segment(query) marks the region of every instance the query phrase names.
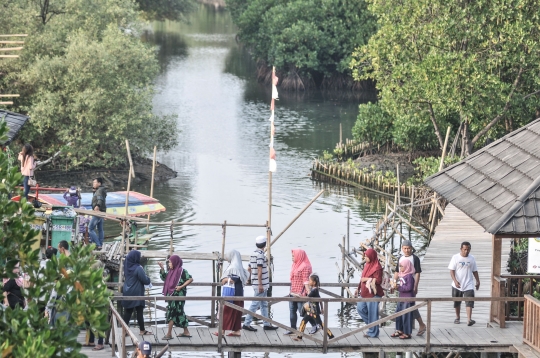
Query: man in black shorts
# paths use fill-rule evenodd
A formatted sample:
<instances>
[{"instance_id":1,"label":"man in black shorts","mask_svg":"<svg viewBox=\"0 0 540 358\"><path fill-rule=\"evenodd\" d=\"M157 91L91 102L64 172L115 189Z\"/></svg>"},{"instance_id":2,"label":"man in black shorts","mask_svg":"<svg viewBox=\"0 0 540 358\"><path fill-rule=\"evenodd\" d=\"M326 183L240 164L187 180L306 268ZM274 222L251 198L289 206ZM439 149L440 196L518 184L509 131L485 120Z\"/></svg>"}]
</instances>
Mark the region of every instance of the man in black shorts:
<instances>
[{"instance_id":1,"label":"man in black shorts","mask_svg":"<svg viewBox=\"0 0 540 358\"><path fill-rule=\"evenodd\" d=\"M470 255L471 245L469 242L463 242L461 245L460 253L453 256L448 267L452 281L452 297L474 297L474 288L479 289L480 283L477 266L474 256ZM474 301L466 301L466 307L468 322L468 326L472 326L475 322L472 318L472 310L474 306ZM455 324L460 324L460 315L461 301L455 301L454 306L456 314ZM474 285L473 275L476 282Z\"/></svg>"}]
</instances>

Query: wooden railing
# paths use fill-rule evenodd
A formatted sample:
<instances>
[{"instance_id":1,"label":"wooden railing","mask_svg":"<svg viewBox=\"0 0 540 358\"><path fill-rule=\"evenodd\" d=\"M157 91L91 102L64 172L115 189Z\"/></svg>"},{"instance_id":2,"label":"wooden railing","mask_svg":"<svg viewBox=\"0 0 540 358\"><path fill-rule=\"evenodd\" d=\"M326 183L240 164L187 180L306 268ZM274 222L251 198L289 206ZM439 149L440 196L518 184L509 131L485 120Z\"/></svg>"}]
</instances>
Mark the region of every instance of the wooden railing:
<instances>
[{"instance_id":1,"label":"wooden railing","mask_svg":"<svg viewBox=\"0 0 540 358\"><path fill-rule=\"evenodd\" d=\"M524 285L531 280L540 280L540 275L520 275L502 274L502 275L494 277L494 287L493 297L524 297L526 293L530 292L532 286L532 283L527 290ZM492 302L492 320L498 323L501 327L505 327L505 321L521 321L524 317L524 301L513 302L507 301L503 303L499 302Z\"/></svg>"},{"instance_id":2,"label":"wooden railing","mask_svg":"<svg viewBox=\"0 0 540 358\"><path fill-rule=\"evenodd\" d=\"M325 354L334 343L346 338L364 331L370 328L381 324L422 307L427 305L426 330L426 342L425 353L431 352L431 331L432 319L431 314L432 303L437 302L471 301L478 302L501 302L504 308L504 301L521 302L526 298L516 297L492 297L448 298L437 297L427 298L421 297L401 298L397 297L387 298L373 298L369 299L359 298L310 298L310 302L318 302L323 305L324 313L323 321L325 328L328 327L328 319L329 311L328 307L330 303L348 303L355 304L359 302L416 302L415 305L402 311L389 315L376 321L336 337L329 341L326 334L323 335L323 340L305 334L293 328L269 318L265 317L229 302L232 297L209 296L198 297L160 296L116 296L110 299L119 301L130 300L165 301L211 301L214 308L216 304L231 307L244 313L248 313L254 317L261 319L283 329L291 331L299 336L317 343L321 345L322 352ZM266 301L270 303L289 302L305 302L307 298L287 297L245 297L235 296L233 301ZM223 329L222 325L223 321L223 310L220 310L217 351L221 354L223 347ZM348 284L326 284L335 287L340 287ZM127 326L123 322L122 328L127 330ZM535 333L539 334L538 325ZM540 323L540 318L535 321ZM209 326L213 322L207 322ZM536 317L539 317L538 312Z\"/></svg>"},{"instance_id":3,"label":"wooden railing","mask_svg":"<svg viewBox=\"0 0 540 358\"><path fill-rule=\"evenodd\" d=\"M524 310L523 341L529 345L537 351L540 352L540 300L537 299L530 295L525 295Z\"/></svg>"}]
</instances>

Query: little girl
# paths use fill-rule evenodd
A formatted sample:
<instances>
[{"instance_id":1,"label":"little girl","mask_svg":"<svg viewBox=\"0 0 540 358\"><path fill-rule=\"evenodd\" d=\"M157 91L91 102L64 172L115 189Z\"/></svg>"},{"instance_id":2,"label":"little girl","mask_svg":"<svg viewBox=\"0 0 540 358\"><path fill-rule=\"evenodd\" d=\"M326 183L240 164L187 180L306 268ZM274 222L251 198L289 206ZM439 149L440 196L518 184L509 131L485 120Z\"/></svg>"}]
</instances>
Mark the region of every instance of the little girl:
<instances>
[{"instance_id":1,"label":"little girl","mask_svg":"<svg viewBox=\"0 0 540 358\"><path fill-rule=\"evenodd\" d=\"M306 303L303 305L308 305L311 309L306 311L306 313L300 325L299 331L303 333L306 327L306 325L309 321L315 328L319 324L324 330L324 326L320 316L322 312L318 301L313 303ZM309 278L309 287L311 287L310 294L309 292L308 297L315 297L320 298L319 289L320 285L320 281L318 275L312 274ZM330 339L335 338L331 331L327 328L327 333ZM298 336L296 337L292 337L293 340L298 341L302 340L302 336Z\"/></svg>"},{"instance_id":2,"label":"little girl","mask_svg":"<svg viewBox=\"0 0 540 358\"><path fill-rule=\"evenodd\" d=\"M399 297L414 297L414 276L415 270L413 264L409 259L402 257L399 263L398 281L396 283L399 293ZM390 337L398 337L401 339L411 339L412 327L412 311L396 318L396 331ZM414 305L414 302L398 302L396 310L396 313L406 309Z\"/></svg>"}]
</instances>

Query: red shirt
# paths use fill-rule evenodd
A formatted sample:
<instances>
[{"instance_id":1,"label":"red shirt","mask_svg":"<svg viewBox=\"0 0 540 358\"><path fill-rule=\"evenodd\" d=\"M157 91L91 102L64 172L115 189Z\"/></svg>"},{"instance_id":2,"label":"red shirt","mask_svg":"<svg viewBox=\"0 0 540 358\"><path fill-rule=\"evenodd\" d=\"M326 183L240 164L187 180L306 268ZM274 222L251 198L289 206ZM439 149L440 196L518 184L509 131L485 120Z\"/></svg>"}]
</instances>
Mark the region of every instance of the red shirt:
<instances>
[{"instance_id":1,"label":"red shirt","mask_svg":"<svg viewBox=\"0 0 540 358\"><path fill-rule=\"evenodd\" d=\"M376 295L382 297L384 294L381 285L382 281L382 277L383 271L379 269L380 270L374 271L376 272L371 275L371 278L374 278L376 282L376 293L370 293L367 287L365 282L360 282L358 286L358 290L362 298L372 298Z\"/></svg>"},{"instance_id":2,"label":"red shirt","mask_svg":"<svg viewBox=\"0 0 540 358\"><path fill-rule=\"evenodd\" d=\"M308 281L311 274L312 273L308 266L306 267L300 271L293 274L293 278L291 280L291 290L290 288L291 293L300 294L302 294L302 291L304 288L304 283ZM304 295L308 294L306 293L304 289L303 296Z\"/></svg>"}]
</instances>

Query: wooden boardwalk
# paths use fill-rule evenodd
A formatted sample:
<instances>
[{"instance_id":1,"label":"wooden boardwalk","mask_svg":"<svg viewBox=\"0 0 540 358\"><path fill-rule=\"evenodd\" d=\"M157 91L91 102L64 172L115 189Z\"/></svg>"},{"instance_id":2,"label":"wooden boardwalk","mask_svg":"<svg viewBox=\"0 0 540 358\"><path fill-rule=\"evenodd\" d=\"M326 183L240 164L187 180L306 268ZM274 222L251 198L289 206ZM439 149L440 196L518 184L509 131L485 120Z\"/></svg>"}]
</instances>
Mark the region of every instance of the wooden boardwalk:
<instances>
[{"instance_id":1,"label":"wooden boardwalk","mask_svg":"<svg viewBox=\"0 0 540 358\"><path fill-rule=\"evenodd\" d=\"M422 272L419 287L418 297L451 297L451 280L448 267L451 258L454 254L459 253L461 242L468 240L471 244L471 254L476 258L481 285L479 290L474 292L477 297L491 297L491 291L492 236L486 232L482 227L450 203L446 208L444 217L441 221L422 261ZM432 326L436 327L447 326L454 326L455 313L452 302L433 303L432 312ZM489 320L490 302L476 302L472 317L478 327L487 327ZM504 239L502 247L501 272L507 272L506 265L510 249L510 239ZM464 302L462 303L461 326L466 325L467 321ZM420 312L425 319L426 316L426 308L421 308Z\"/></svg>"},{"instance_id":2,"label":"wooden boardwalk","mask_svg":"<svg viewBox=\"0 0 540 358\"><path fill-rule=\"evenodd\" d=\"M445 328L437 328L432 331L431 342L431 350L435 352L466 351L499 352L517 352L513 345L521 342L523 326L521 322L511 322L506 329L479 327L468 327L464 325L450 325ZM264 331L260 325L257 332L242 331L242 337L223 337L223 351L251 352L281 352L314 353L323 351L321 345L307 339L297 342L286 336L281 328L276 331ZM425 337L413 336L409 341L390 337L394 330L393 324L380 330L379 338L365 338L362 332L339 341L334 344L329 339L328 352L378 352L382 350L386 352L417 351L425 351L426 341ZM153 326L146 328L155 334L142 337L135 333L140 341L145 340L151 342L155 348L162 349L168 342L170 351L192 351L215 352L218 344L218 338L212 334L218 328L196 327L190 327L191 338L176 337L168 341L160 340L166 333L166 326L157 327ZM352 328L330 328L336 336L350 332ZM126 344L129 350L134 350L130 339L126 337ZM173 336L181 333L182 329L174 328ZM322 340L322 333L318 332L313 336ZM117 329L117 335L120 335L121 329Z\"/></svg>"}]
</instances>

